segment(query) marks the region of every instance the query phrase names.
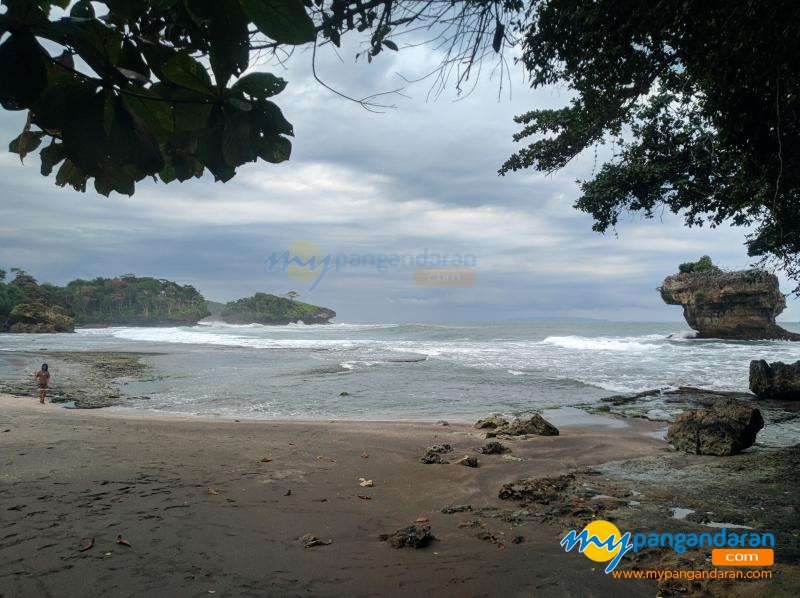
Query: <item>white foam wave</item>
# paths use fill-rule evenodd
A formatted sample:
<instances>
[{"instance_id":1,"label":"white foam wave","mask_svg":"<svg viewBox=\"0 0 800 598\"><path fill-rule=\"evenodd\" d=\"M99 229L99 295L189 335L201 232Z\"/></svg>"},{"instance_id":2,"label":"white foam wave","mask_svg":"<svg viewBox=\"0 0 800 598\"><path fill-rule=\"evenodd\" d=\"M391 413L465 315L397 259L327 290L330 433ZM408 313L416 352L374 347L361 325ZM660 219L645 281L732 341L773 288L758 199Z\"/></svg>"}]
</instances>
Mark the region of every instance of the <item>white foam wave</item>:
<instances>
[{"instance_id":1,"label":"white foam wave","mask_svg":"<svg viewBox=\"0 0 800 598\"><path fill-rule=\"evenodd\" d=\"M658 350L661 346L653 343L653 336L641 337L617 338L601 337L584 337L572 336L551 336L544 339L540 344L550 345L567 349L582 351L628 351L637 352ZM664 340L661 336L655 337Z\"/></svg>"}]
</instances>

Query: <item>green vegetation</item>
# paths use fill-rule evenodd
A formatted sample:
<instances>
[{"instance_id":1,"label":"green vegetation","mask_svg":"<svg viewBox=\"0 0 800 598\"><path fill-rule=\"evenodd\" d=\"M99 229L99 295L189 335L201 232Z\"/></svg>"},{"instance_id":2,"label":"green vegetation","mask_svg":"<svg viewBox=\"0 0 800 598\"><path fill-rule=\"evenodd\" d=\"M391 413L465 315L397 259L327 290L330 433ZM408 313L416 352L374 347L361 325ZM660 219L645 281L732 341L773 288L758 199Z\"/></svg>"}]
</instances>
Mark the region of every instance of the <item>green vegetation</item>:
<instances>
[{"instance_id":1,"label":"green vegetation","mask_svg":"<svg viewBox=\"0 0 800 598\"><path fill-rule=\"evenodd\" d=\"M242 324L257 323L269 325L294 323L301 321L307 324L316 323L326 323L337 314L332 310L316 306L298 301L263 293L256 293L254 296L231 302L226 305L220 316L223 321L234 324Z\"/></svg>"},{"instance_id":2,"label":"green vegetation","mask_svg":"<svg viewBox=\"0 0 800 598\"><path fill-rule=\"evenodd\" d=\"M22 270L12 269L17 275L11 283L4 283L5 272L0 269L0 331L41 332L72 330L73 325L84 326L128 325L171 325L192 324L209 315L205 300L195 288L189 285L181 285L164 279L138 278L131 274L112 279L98 278L91 281L76 279L64 287L38 283L35 279Z\"/></svg>"},{"instance_id":3,"label":"green vegetation","mask_svg":"<svg viewBox=\"0 0 800 598\"><path fill-rule=\"evenodd\" d=\"M710 257L705 255L695 262L687 262L679 265L679 272L682 273L704 272L713 271L719 272L721 270L715 265L714 265Z\"/></svg>"},{"instance_id":4,"label":"green vegetation","mask_svg":"<svg viewBox=\"0 0 800 598\"><path fill-rule=\"evenodd\" d=\"M97 278L93 280L74 280L56 291L59 302L65 305L75 314L76 324L82 326L125 325L171 325L192 324L209 315L205 299L192 285L180 285L172 281L147 277L138 278L131 274L115 278Z\"/></svg>"},{"instance_id":5,"label":"green vegetation","mask_svg":"<svg viewBox=\"0 0 800 598\"><path fill-rule=\"evenodd\" d=\"M10 283L6 283L6 272L0 268L0 332L68 332L74 330L74 320L68 311L53 298L57 289L51 285L39 285L37 281L23 270L12 268L15 278Z\"/></svg>"}]
</instances>

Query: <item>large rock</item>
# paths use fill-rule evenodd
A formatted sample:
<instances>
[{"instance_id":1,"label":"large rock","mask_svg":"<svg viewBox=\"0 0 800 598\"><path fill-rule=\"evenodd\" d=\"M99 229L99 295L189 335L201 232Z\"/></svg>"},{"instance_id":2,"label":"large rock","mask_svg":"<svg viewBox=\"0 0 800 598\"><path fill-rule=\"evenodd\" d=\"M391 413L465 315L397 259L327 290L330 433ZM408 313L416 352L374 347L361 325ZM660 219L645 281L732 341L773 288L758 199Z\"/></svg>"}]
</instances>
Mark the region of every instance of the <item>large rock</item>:
<instances>
[{"instance_id":1,"label":"large rock","mask_svg":"<svg viewBox=\"0 0 800 598\"><path fill-rule=\"evenodd\" d=\"M750 364L749 383L751 391L759 397L765 399L790 400L800 400L800 360L790 365L780 362L768 363L764 360L753 360Z\"/></svg>"},{"instance_id":2,"label":"large rock","mask_svg":"<svg viewBox=\"0 0 800 598\"><path fill-rule=\"evenodd\" d=\"M48 304L43 302L16 304L10 313L7 324L10 333L41 333L74 332L74 318L62 307Z\"/></svg>"},{"instance_id":3,"label":"large rock","mask_svg":"<svg viewBox=\"0 0 800 598\"><path fill-rule=\"evenodd\" d=\"M716 400L709 408L685 412L679 415L669 427L667 438L678 450L692 454L725 456L737 454L754 444L758 431L764 427L764 421L759 410L743 402L730 398L722 398Z\"/></svg>"},{"instance_id":4,"label":"large rock","mask_svg":"<svg viewBox=\"0 0 800 598\"><path fill-rule=\"evenodd\" d=\"M683 306L684 316L689 326L698 332L698 338L800 340L800 335L786 330L776 324L776 318L786 307L785 297L780 291L777 276L761 270L751 270L735 272L723 272L717 269L707 271L676 274L666 278L659 290L665 303Z\"/></svg>"},{"instance_id":5,"label":"large rock","mask_svg":"<svg viewBox=\"0 0 800 598\"><path fill-rule=\"evenodd\" d=\"M539 414L534 414L528 419L517 419L508 425L497 430L498 433L511 436L528 435L555 436L559 436L559 430Z\"/></svg>"}]
</instances>

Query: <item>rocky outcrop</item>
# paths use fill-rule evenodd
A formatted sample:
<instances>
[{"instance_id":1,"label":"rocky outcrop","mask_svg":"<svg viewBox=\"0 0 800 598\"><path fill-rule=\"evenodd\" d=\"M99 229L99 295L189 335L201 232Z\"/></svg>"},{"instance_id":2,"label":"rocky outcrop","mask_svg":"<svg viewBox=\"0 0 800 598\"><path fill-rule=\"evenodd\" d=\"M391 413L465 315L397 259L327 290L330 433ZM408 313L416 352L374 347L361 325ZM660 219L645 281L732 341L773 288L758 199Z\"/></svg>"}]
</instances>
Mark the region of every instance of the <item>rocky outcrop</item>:
<instances>
[{"instance_id":1,"label":"rocky outcrop","mask_svg":"<svg viewBox=\"0 0 800 598\"><path fill-rule=\"evenodd\" d=\"M555 436L559 435L559 430L539 414L535 413L529 419L523 419L519 418L511 422L504 418L499 416L492 416L480 420L474 424L475 429L487 430L486 437L494 437L499 435L510 436L536 435L547 436Z\"/></svg>"},{"instance_id":2,"label":"rocky outcrop","mask_svg":"<svg viewBox=\"0 0 800 598\"><path fill-rule=\"evenodd\" d=\"M759 410L743 402L729 398L722 398L715 401L709 408L685 412L678 416L668 429L667 439L676 449L692 454L725 456L737 454L754 444L758 431L764 427L764 421Z\"/></svg>"},{"instance_id":3,"label":"rocky outcrop","mask_svg":"<svg viewBox=\"0 0 800 598\"><path fill-rule=\"evenodd\" d=\"M753 360L750 364L749 383L751 391L759 397L765 399L788 400L793 401L800 400L800 360L790 365L780 362L768 363L764 360Z\"/></svg>"},{"instance_id":4,"label":"rocky outcrop","mask_svg":"<svg viewBox=\"0 0 800 598\"><path fill-rule=\"evenodd\" d=\"M516 419L506 427L502 427L497 430L498 434L513 436L529 435L554 436L559 436L559 430L539 414L534 414L528 419Z\"/></svg>"},{"instance_id":5,"label":"rocky outcrop","mask_svg":"<svg viewBox=\"0 0 800 598\"><path fill-rule=\"evenodd\" d=\"M735 272L723 272L715 268L709 271L682 273L667 277L659 290L663 299L667 304L683 306L684 316L689 326L698 332L698 338L713 338L751 340L765 339L800 340L800 335L786 330L776 324L776 318L786 307L785 297L780 291L777 276L761 270L751 270Z\"/></svg>"},{"instance_id":6,"label":"rocky outcrop","mask_svg":"<svg viewBox=\"0 0 800 598\"><path fill-rule=\"evenodd\" d=\"M41 333L74 332L74 318L62 307L43 302L22 303L15 305L9 315L6 325L8 331L12 333Z\"/></svg>"}]
</instances>

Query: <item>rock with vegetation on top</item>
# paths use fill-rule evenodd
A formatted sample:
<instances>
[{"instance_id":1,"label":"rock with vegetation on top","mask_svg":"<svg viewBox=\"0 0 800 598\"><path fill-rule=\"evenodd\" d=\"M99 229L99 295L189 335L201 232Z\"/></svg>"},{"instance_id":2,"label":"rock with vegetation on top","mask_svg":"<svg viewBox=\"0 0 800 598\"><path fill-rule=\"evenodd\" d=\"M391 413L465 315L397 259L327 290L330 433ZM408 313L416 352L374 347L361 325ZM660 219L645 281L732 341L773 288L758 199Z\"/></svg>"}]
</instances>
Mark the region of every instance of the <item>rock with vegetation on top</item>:
<instances>
[{"instance_id":1,"label":"rock with vegetation on top","mask_svg":"<svg viewBox=\"0 0 800 598\"><path fill-rule=\"evenodd\" d=\"M709 408L684 412L678 416L668 429L667 439L676 449L691 454L725 456L737 454L754 444L758 433L764 426L764 421L759 410L741 401L731 398L721 398L713 402Z\"/></svg>"},{"instance_id":2,"label":"rock with vegetation on top","mask_svg":"<svg viewBox=\"0 0 800 598\"><path fill-rule=\"evenodd\" d=\"M681 264L680 273L666 278L659 290L662 298L667 304L683 306L684 316L690 327L697 331L697 338L712 338L748 340L767 339L800 340L800 335L786 330L776 324L776 318L786 307L785 297L780 291L778 277L765 271L756 269L734 272L725 272L702 259L694 264Z\"/></svg>"},{"instance_id":3,"label":"rock with vegetation on top","mask_svg":"<svg viewBox=\"0 0 800 598\"><path fill-rule=\"evenodd\" d=\"M759 397L763 399L790 400L800 400L800 361L790 364L779 362L768 363L764 360L753 360L750 364L749 382L750 390Z\"/></svg>"},{"instance_id":4,"label":"rock with vegetation on top","mask_svg":"<svg viewBox=\"0 0 800 598\"><path fill-rule=\"evenodd\" d=\"M232 324L248 324L255 323L269 325L282 325L300 322L307 324L327 324L337 315L334 310L305 303L299 301L264 293L257 293L252 297L240 299L226 304L219 316L224 322Z\"/></svg>"},{"instance_id":5,"label":"rock with vegetation on top","mask_svg":"<svg viewBox=\"0 0 800 598\"><path fill-rule=\"evenodd\" d=\"M64 308L44 302L34 302L17 304L12 308L8 317L8 330L12 333L41 333L74 332L74 319Z\"/></svg>"}]
</instances>

